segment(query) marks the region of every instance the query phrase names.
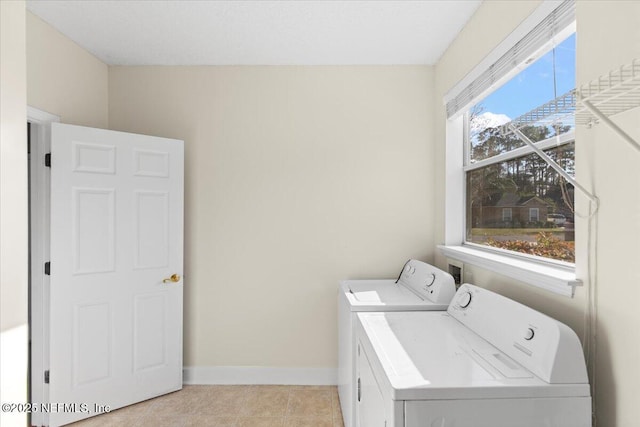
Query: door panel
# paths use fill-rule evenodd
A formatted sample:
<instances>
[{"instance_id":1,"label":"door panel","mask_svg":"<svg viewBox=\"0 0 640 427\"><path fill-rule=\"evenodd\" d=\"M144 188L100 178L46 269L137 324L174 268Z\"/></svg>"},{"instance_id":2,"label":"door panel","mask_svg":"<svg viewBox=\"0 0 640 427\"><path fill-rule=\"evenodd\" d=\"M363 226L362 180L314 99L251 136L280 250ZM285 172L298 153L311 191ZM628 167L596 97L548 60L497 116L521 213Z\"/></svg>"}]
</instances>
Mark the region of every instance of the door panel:
<instances>
[{"instance_id":1,"label":"door panel","mask_svg":"<svg viewBox=\"0 0 640 427\"><path fill-rule=\"evenodd\" d=\"M135 253L134 268L140 269L149 268L160 268L168 266L169 250L168 220L169 218L169 192L150 192L136 191L134 195L135 199L135 223L136 231L134 235Z\"/></svg>"},{"instance_id":2,"label":"door panel","mask_svg":"<svg viewBox=\"0 0 640 427\"><path fill-rule=\"evenodd\" d=\"M163 293L154 293L156 294L137 295L134 307L134 371L139 371L164 366L166 359L167 345L166 347L165 324L166 319L165 296Z\"/></svg>"},{"instance_id":3,"label":"door panel","mask_svg":"<svg viewBox=\"0 0 640 427\"><path fill-rule=\"evenodd\" d=\"M51 209L50 402L86 403L91 411L95 405L107 405L114 409L182 388L183 204L183 145L182 141L54 123L52 127ZM52 426L65 424L96 414L90 411L52 413L48 422ZM173 274L181 276L177 282L162 282Z\"/></svg>"},{"instance_id":4,"label":"door panel","mask_svg":"<svg viewBox=\"0 0 640 427\"><path fill-rule=\"evenodd\" d=\"M115 189L73 188L72 203L72 257L74 262L73 275L112 272L115 267Z\"/></svg>"},{"instance_id":5,"label":"door panel","mask_svg":"<svg viewBox=\"0 0 640 427\"><path fill-rule=\"evenodd\" d=\"M114 145L107 145L86 143L72 142L72 158L73 172L82 172L108 174L115 175L115 167L116 161Z\"/></svg>"},{"instance_id":6,"label":"door panel","mask_svg":"<svg viewBox=\"0 0 640 427\"><path fill-rule=\"evenodd\" d=\"M137 176L160 177L169 177L169 153L162 151L140 150L136 149L134 152L135 159L134 164L134 174Z\"/></svg>"},{"instance_id":7,"label":"door panel","mask_svg":"<svg viewBox=\"0 0 640 427\"><path fill-rule=\"evenodd\" d=\"M92 383L109 379L112 372L112 336L111 307L109 303L76 305L74 320L73 377L75 387L84 386Z\"/></svg>"}]
</instances>

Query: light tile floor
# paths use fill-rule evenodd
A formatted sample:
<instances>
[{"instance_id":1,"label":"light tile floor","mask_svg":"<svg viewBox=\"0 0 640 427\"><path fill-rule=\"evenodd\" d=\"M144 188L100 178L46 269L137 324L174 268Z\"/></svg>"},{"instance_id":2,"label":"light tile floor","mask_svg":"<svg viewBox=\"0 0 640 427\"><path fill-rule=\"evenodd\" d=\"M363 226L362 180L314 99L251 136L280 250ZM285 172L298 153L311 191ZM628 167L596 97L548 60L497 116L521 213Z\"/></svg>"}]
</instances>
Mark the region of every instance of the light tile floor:
<instances>
[{"instance_id":1,"label":"light tile floor","mask_svg":"<svg viewBox=\"0 0 640 427\"><path fill-rule=\"evenodd\" d=\"M183 390L153 399L72 424L73 427L145 427L149 426L166 427L193 427L197 426L230 427L343 427L342 417L336 386L284 386L256 385L238 386L210 385L185 386Z\"/></svg>"}]
</instances>

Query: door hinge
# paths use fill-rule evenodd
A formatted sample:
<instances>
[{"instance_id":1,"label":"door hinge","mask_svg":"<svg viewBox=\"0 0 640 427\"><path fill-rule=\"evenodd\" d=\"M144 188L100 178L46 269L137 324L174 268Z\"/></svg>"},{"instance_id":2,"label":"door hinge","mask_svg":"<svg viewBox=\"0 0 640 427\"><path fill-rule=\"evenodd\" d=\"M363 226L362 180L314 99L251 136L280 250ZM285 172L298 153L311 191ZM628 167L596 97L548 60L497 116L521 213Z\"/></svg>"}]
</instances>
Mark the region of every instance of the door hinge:
<instances>
[{"instance_id":1,"label":"door hinge","mask_svg":"<svg viewBox=\"0 0 640 427\"><path fill-rule=\"evenodd\" d=\"M47 153L46 155L45 153L45 166L47 167L51 167L51 153Z\"/></svg>"},{"instance_id":2,"label":"door hinge","mask_svg":"<svg viewBox=\"0 0 640 427\"><path fill-rule=\"evenodd\" d=\"M50 262L45 262L44 265L44 274L46 275L50 275Z\"/></svg>"},{"instance_id":3,"label":"door hinge","mask_svg":"<svg viewBox=\"0 0 640 427\"><path fill-rule=\"evenodd\" d=\"M50 372L51 371L48 370L44 371L44 382L45 384L49 384L50 378Z\"/></svg>"}]
</instances>

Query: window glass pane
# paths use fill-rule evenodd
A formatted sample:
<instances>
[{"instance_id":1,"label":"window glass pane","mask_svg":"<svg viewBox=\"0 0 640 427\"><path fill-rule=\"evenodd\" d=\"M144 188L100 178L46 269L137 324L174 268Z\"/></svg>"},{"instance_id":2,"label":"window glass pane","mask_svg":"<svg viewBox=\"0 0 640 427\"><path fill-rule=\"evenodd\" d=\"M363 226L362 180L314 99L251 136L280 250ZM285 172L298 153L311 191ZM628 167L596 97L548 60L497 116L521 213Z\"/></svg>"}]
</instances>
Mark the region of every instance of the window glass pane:
<instances>
[{"instance_id":1,"label":"window glass pane","mask_svg":"<svg viewBox=\"0 0 640 427\"><path fill-rule=\"evenodd\" d=\"M536 154L530 154L519 158L497 163L471 171L467 173L467 187L466 241L573 263L575 259L574 252L573 211L574 189ZM562 146L544 151L569 173L573 173L575 169L574 153L576 145L572 142Z\"/></svg>"},{"instance_id":2,"label":"window glass pane","mask_svg":"<svg viewBox=\"0 0 640 427\"><path fill-rule=\"evenodd\" d=\"M510 133L503 135L500 131L500 126L574 89L575 85L575 33L558 45L551 51L541 57L473 107L469 114L469 127L470 159L471 163L491 157L526 145L514 135ZM554 117L555 121L536 124L522 128L522 132L534 142L540 141L571 130L574 126L573 116Z\"/></svg>"}]
</instances>

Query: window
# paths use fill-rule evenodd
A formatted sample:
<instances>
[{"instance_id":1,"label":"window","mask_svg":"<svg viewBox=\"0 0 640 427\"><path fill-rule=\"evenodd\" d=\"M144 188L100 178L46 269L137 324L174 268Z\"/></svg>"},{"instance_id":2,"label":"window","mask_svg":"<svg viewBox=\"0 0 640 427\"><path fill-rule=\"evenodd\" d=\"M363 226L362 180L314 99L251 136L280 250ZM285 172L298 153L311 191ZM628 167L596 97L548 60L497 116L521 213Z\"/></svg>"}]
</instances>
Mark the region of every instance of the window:
<instances>
[{"instance_id":1,"label":"window","mask_svg":"<svg viewBox=\"0 0 640 427\"><path fill-rule=\"evenodd\" d=\"M444 243L438 247L447 258L479 267L555 293L571 297L581 282L575 275L573 233L573 175L575 169L574 112L576 104L575 81L575 0L566 0L561 2L544 1L509 35L447 92L444 98L447 113L446 130L445 230Z\"/></svg>"},{"instance_id":2,"label":"window","mask_svg":"<svg viewBox=\"0 0 640 427\"><path fill-rule=\"evenodd\" d=\"M573 232L566 232L566 225L573 222L573 187L568 183L525 143L512 129L512 125L571 174L574 169L574 118L571 113L537 122L529 112L555 100L573 96L575 85L575 34L572 34L489 95L472 106L466 114L467 131L465 140L466 212L466 242L571 263L575 262ZM564 217L566 222L539 220L549 215Z\"/></svg>"}]
</instances>

